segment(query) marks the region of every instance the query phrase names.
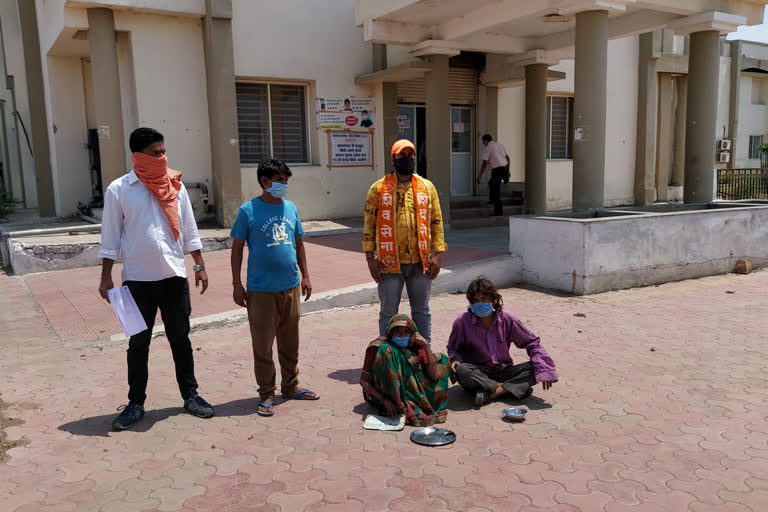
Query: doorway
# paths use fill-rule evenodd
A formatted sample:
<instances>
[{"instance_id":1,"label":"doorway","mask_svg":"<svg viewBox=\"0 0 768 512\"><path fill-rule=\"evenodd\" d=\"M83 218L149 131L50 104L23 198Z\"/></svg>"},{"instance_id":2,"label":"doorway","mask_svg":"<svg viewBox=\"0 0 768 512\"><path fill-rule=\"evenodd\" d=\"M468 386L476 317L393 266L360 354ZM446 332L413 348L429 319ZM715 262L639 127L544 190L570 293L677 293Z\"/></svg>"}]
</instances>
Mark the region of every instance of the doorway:
<instances>
[{"instance_id":1,"label":"doorway","mask_svg":"<svg viewBox=\"0 0 768 512\"><path fill-rule=\"evenodd\" d=\"M451 106L451 113L451 197L472 196L474 191L474 144L473 109L469 106Z\"/></svg>"},{"instance_id":2,"label":"doorway","mask_svg":"<svg viewBox=\"0 0 768 512\"><path fill-rule=\"evenodd\" d=\"M416 148L416 172L422 177L427 178L426 139L426 110L424 104L400 104L398 107L398 114L397 118L399 138L410 140Z\"/></svg>"}]
</instances>

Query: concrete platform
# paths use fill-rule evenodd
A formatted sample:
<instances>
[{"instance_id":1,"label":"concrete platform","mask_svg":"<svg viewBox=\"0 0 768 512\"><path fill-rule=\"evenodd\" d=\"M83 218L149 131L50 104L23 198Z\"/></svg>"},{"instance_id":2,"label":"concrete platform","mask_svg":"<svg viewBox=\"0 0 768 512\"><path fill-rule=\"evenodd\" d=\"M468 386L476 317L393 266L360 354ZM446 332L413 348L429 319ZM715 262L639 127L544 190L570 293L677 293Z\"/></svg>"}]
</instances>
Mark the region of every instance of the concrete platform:
<instances>
[{"instance_id":1,"label":"concrete platform","mask_svg":"<svg viewBox=\"0 0 768 512\"><path fill-rule=\"evenodd\" d=\"M618 208L514 218L509 219L510 253L522 257L522 271L519 282L579 295L601 293L606 291L657 284L731 272L739 259L750 259L755 269L768 265L768 205L720 202L704 205L666 205L632 208Z\"/></svg>"}]
</instances>

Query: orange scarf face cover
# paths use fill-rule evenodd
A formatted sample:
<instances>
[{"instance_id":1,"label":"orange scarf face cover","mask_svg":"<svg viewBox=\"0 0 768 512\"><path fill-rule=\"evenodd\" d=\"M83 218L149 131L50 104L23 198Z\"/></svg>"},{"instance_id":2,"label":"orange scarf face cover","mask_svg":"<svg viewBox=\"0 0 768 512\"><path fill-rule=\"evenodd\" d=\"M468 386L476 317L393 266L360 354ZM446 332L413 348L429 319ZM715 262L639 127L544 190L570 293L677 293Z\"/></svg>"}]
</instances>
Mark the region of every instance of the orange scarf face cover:
<instances>
[{"instance_id":1,"label":"orange scarf face cover","mask_svg":"<svg viewBox=\"0 0 768 512\"><path fill-rule=\"evenodd\" d=\"M177 196L181 186L180 178L182 173L171 169L167 167L167 157L164 155L158 158L139 152L133 152L132 157L133 169L137 176L147 188L152 195L158 202L169 223L176 240L180 239L180 226L178 210Z\"/></svg>"}]
</instances>

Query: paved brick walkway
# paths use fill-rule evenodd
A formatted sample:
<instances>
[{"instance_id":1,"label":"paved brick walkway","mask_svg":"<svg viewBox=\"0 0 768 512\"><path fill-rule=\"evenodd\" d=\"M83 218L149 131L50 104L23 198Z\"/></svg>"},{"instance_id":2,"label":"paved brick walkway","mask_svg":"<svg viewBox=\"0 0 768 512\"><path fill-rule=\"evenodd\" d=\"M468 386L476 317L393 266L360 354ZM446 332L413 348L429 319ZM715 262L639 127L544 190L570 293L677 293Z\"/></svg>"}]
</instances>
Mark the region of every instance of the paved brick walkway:
<instances>
[{"instance_id":1,"label":"paved brick walkway","mask_svg":"<svg viewBox=\"0 0 768 512\"><path fill-rule=\"evenodd\" d=\"M361 430L362 416L369 412L357 384L363 349L375 333L376 308L364 307L307 316L302 321L302 382L321 394L321 401L280 403L273 418L257 417L249 342L245 326L194 334L200 391L218 407L218 417L205 421L181 413L169 351L163 337L156 340L151 354L148 414L135 431L111 433L108 426L125 394L124 345L61 344L19 278L0 277L0 328L6 335L0 340L3 399L15 403L9 414L26 422L7 431L11 439L26 438L30 444L10 451L10 460L0 467L0 511L238 511L243 510L428 511L691 512L763 512L768 506L768 346L767 271L745 276L729 275L581 298L560 297L529 290L504 290L506 305L540 335L557 364L561 379L548 393L538 389L524 404L531 410L524 424L509 424L499 419L505 404L494 403L476 411L460 388L452 387L447 427L457 432L457 442L444 448L419 447L408 440L411 428L393 434ZM453 319L466 306L460 294L433 298L435 346L442 351Z\"/></svg>"},{"instance_id":2,"label":"paved brick walkway","mask_svg":"<svg viewBox=\"0 0 768 512\"><path fill-rule=\"evenodd\" d=\"M106 337L122 332L110 306L98 295L99 267L85 268L27 275L24 280L60 338L64 341L87 341ZM345 234L308 238L306 245L313 291L317 293L370 282L371 278L361 248L361 233ZM204 254L210 286L203 296L192 290L192 317L195 318L238 309L232 300L230 260L230 251L219 251ZM453 245L446 255L444 265L449 266L499 256L500 252ZM188 274L191 278L190 285L194 285L191 258L187 257ZM121 266L117 265L113 272L113 279L119 284ZM155 324L162 323L159 313ZM246 265L244 261L243 268L244 281Z\"/></svg>"}]
</instances>

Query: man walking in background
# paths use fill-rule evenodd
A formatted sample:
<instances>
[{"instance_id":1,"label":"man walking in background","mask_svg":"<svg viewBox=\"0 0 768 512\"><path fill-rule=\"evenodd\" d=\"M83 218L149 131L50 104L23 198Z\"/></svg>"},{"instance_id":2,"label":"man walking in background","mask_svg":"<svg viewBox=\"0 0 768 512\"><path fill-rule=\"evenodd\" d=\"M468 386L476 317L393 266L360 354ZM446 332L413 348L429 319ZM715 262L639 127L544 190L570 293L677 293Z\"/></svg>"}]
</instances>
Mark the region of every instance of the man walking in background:
<instances>
[{"instance_id":1,"label":"man walking in background","mask_svg":"<svg viewBox=\"0 0 768 512\"><path fill-rule=\"evenodd\" d=\"M493 216L499 216L503 215L503 209L501 199L501 183L509 180L509 172L510 160L505 148L502 144L495 142L490 134L486 134L482 136L483 152L481 157L482 161L480 172L477 179L477 183L479 184L486 169L490 164L491 170L491 177L489 181L489 204L493 204L494 208Z\"/></svg>"},{"instance_id":2,"label":"man walking in background","mask_svg":"<svg viewBox=\"0 0 768 512\"><path fill-rule=\"evenodd\" d=\"M124 430L143 417L148 377L148 355L156 314L159 307L175 364L176 378L186 411L198 417L209 418L215 414L214 408L197 393L198 384L195 378L193 352L189 338L191 305L183 252L188 251L194 260L195 286L202 284L201 295L207 289L208 280L201 251L202 247L188 194L180 178L182 173L168 168L163 135L151 128L139 128L130 135L129 143L132 154L133 170L111 183L105 192L101 236L102 271L99 292L104 299L109 300L107 292L113 287L112 266L119 257L123 264L122 281L129 289L147 326L146 330L131 337L127 351L129 402L113 422L113 430Z\"/></svg>"}]
</instances>

